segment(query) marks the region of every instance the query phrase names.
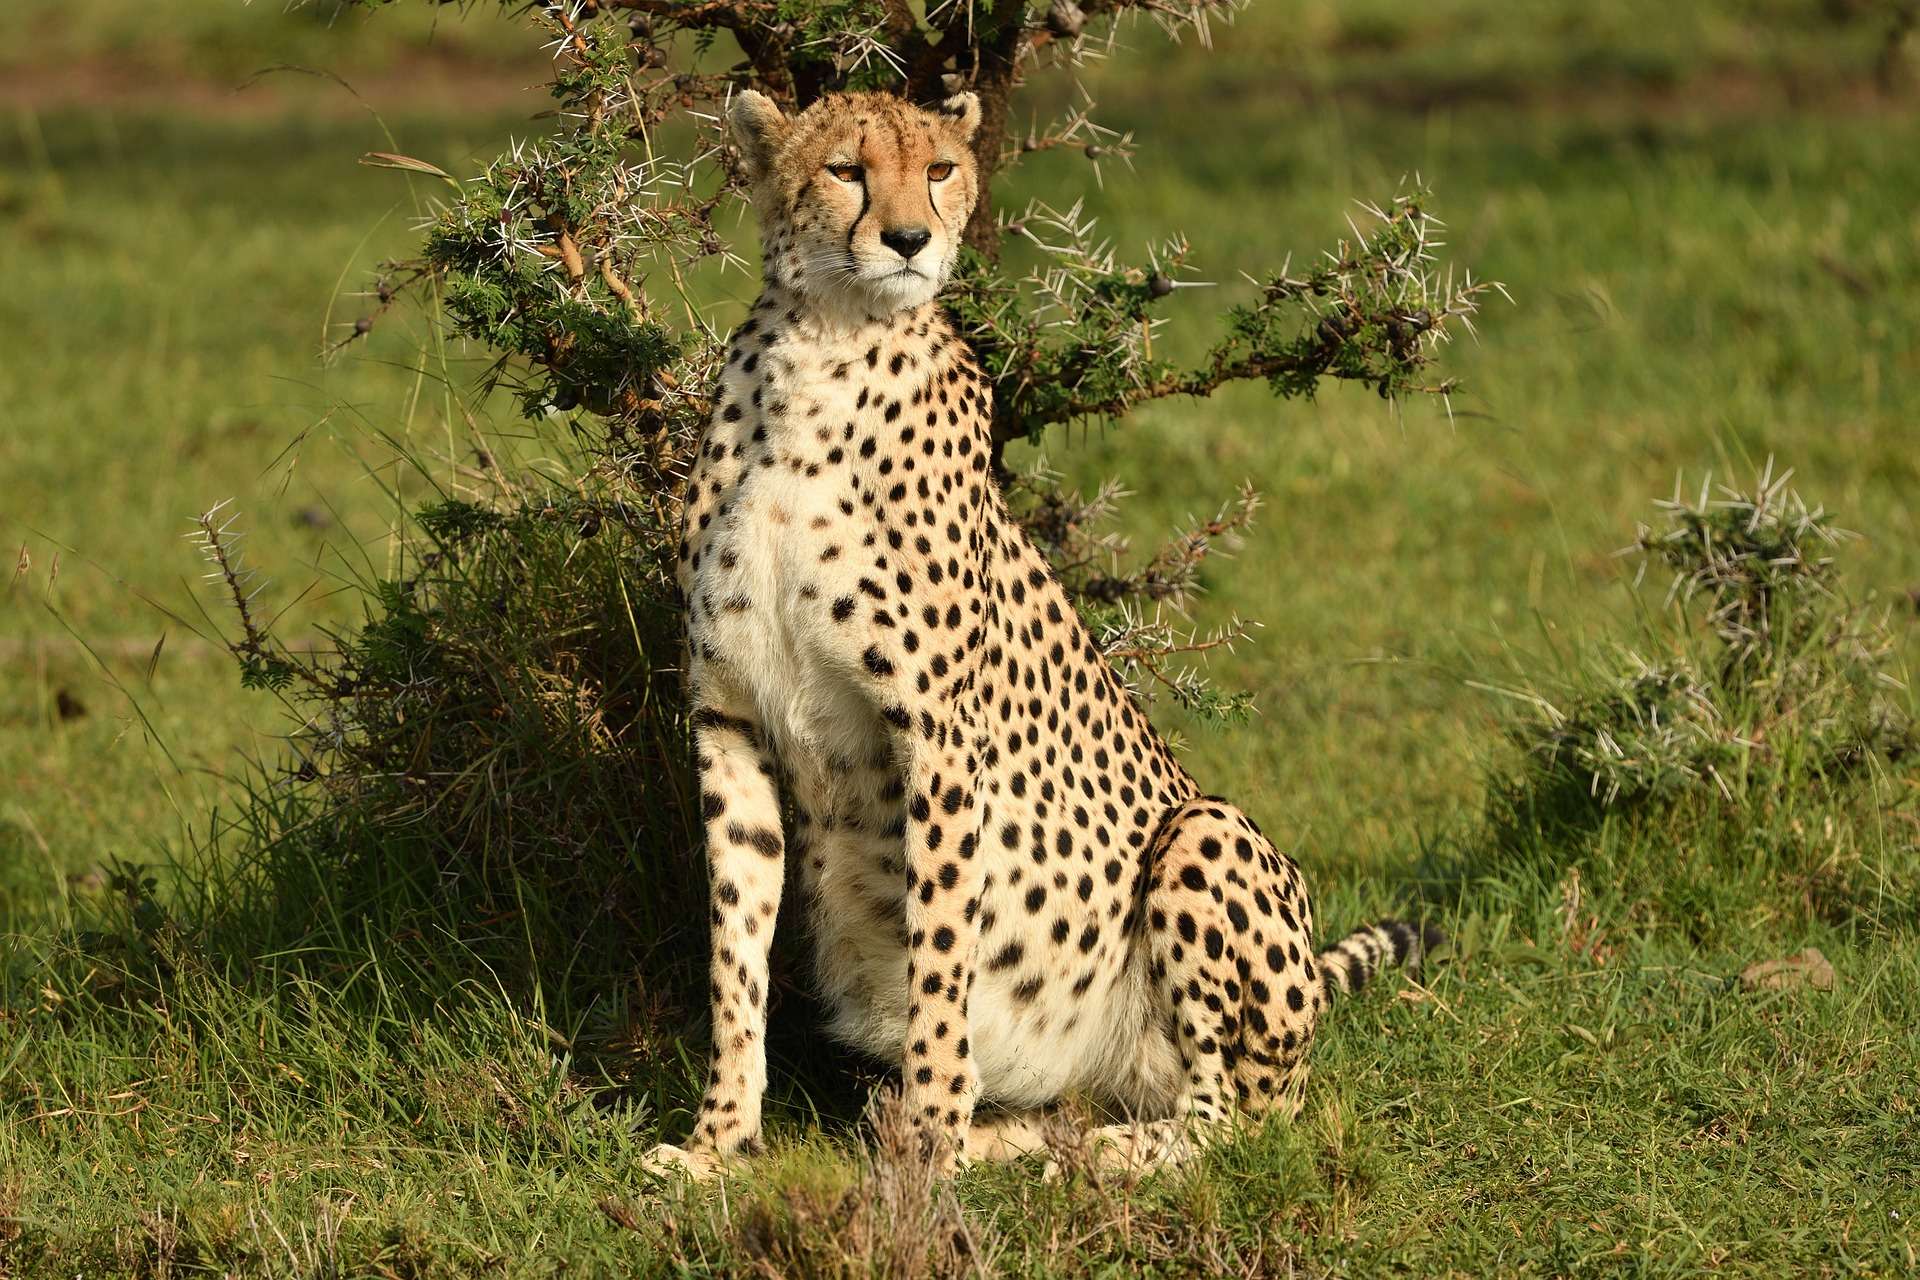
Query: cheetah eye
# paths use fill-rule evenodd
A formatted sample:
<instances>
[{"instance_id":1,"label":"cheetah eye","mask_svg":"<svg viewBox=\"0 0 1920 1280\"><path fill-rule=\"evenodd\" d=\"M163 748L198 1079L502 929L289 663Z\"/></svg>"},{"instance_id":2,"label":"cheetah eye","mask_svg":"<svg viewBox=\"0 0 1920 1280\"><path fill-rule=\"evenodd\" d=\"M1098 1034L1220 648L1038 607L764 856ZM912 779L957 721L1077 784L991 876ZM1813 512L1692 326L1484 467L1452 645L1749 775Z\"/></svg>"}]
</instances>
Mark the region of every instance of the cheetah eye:
<instances>
[{"instance_id":1,"label":"cheetah eye","mask_svg":"<svg viewBox=\"0 0 1920 1280\"><path fill-rule=\"evenodd\" d=\"M847 183L853 183L860 182L864 175L862 167L856 164L848 163L836 163L827 165L827 171L837 180Z\"/></svg>"},{"instance_id":2,"label":"cheetah eye","mask_svg":"<svg viewBox=\"0 0 1920 1280\"><path fill-rule=\"evenodd\" d=\"M938 162L929 166L927 172L928 179L933 182L941 182L950 177L955 167L952 162Z\"/></svg>"}]
</instances>

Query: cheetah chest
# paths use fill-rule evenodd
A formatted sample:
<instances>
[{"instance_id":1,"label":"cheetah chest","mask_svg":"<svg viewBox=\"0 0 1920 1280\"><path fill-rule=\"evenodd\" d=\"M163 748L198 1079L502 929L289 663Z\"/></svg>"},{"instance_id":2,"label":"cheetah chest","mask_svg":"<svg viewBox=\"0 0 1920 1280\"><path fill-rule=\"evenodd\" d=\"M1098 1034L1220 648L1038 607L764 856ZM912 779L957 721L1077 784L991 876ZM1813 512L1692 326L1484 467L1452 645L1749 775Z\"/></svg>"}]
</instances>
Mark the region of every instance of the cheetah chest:
<instances>
[{"instance_id":1,"label":"cheetah chest","mask_svg":"<svg viewBox=\"0 0 1920 1280\"><path fill-rule=\"evenodd\" d=\"M688 639L704 677L749 703L794 786L829 788L884 737L862 664L859 628L846 626L847 600L863 600L878 526L853 496L858 489L842 435L853 408L851 395L840 382L809 378L787 367L786 374L722 392L744 408L737 419L717 416L689 482L681 579L686 596Z\"/></svg>"}]
</instances>

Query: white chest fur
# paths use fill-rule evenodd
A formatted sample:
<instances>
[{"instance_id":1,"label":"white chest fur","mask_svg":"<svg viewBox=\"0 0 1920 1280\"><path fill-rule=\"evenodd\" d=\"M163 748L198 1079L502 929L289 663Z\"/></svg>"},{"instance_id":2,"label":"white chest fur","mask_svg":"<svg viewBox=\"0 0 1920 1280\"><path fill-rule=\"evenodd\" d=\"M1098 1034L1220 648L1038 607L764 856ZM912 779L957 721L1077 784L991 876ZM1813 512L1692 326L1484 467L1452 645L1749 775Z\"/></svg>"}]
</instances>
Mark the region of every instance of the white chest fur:
<instances>
[{"instance_id":1,"label":"white chest fur","mask_svg":"<svg viewBox=\"0 0 1920 1280\"><path fill-rule=\"evenodd\" d=\"M709 675L746 699L789 770L834 774L871 753L879 728L876 710L864 692L858 631L833 625L834 601L862 598L862 578L869 575L878 524L858 498L859 465L854 426L866 409L847 370L867 347L856 341L774 342L752 333L737 339L709 432L689 484L687 546L681 576L688 606L689 638Z\"/></svg>"}]
</instances>

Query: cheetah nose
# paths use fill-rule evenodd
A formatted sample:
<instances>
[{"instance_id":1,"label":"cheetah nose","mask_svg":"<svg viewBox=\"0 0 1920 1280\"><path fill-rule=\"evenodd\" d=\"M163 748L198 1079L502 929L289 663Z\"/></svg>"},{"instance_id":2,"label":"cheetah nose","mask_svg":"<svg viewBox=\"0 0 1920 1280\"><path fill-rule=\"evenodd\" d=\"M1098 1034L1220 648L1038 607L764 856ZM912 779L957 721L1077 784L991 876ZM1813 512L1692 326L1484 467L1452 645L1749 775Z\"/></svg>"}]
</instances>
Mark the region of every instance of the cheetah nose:
<instances>
[{"instance_id":1,"label":"cheetah nose","mask_svg":"<svg viewBox=\"0 0 1920 1280\"><path fill-rule=\"evenodd\" d=\"M897 252L904 259L911 259L923 248L927 245L931 238L931 231L924 227L886 229L880 235L881 243Z\"/></svg>"}]
</instances>

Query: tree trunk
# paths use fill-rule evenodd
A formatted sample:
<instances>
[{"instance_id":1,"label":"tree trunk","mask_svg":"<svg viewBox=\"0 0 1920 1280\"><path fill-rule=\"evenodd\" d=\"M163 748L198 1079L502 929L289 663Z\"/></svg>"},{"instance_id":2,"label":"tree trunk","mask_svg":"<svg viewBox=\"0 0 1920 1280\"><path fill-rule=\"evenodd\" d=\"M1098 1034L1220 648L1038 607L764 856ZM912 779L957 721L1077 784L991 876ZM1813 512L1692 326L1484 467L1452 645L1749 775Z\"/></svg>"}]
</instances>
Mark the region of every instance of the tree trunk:
<instances>
[{"instance_id":1,"label":"tree trunk","mask_svg":"<svg viewBox=\"0 0 1920 1280\"><path fill-rule=\"evenodd\" d=\"M1000 168L1011 112L1011 97L1016 85L1019 57L1027 38L1024 0L994 0L989 12L973 17L972 40L964 32L963 24L943 30L937 43L918 45L919 58L910 60L907 93L912 100L931 105L949 96L945 77L955 74L980 99L981 123L973 144L979 183L978 202L964 234L967 245L991 259L999 257L999 237L995 223L991 186Z\"/></svg>"},{"instance_id":2,"label":"tree trunk","mask_svg":"<svg viewBox=\"0 0 1920 1280\"><path fill-rule=\"evenodd\" d=\"M991 192L1007 141L1012 94L1016 85L1019 57L1026 39L1023 0L999 0L993 10L987 36L977 48L972 88L980 100L982 117L974 148L979 179L979 197L965 234L968 245L991 260L999 258L1000 242Z\"/></svg>"}]
</instances>

